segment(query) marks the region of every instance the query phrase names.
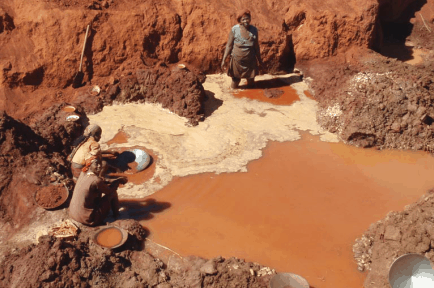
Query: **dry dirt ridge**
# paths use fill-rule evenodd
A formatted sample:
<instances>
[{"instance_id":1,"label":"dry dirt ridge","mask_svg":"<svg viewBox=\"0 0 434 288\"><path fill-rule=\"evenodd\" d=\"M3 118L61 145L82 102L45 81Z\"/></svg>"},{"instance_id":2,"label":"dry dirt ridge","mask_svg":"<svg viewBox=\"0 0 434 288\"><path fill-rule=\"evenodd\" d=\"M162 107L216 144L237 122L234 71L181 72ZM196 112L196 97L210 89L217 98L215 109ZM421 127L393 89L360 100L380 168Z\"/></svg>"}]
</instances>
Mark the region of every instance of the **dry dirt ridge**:
<instances>
[{"instance_id":1,"label":"dry dirt ridge","mask_svg":"<svg viewBox=\"0 0 434 288\"><path fill-rule=\"evenodd\" d=\"M236 258L226 259L219 257L208 260L193 256L184 258L172 254L166 263L143 250L143 241L147 233L139 223L132 220L120 220L112 224L128 230L130 235L126 243L116 250L101 248L90 240L96 229L86 228L79 234L79 238L71 243L54 237L46 236L39 237L39 245L32 245L7 255L0 268L0 286L13 288L28 287L154 287L162 288L181 287L268 287L268 283L275 271L255 263L248 263Z\"/></svg>"}]
</instances>

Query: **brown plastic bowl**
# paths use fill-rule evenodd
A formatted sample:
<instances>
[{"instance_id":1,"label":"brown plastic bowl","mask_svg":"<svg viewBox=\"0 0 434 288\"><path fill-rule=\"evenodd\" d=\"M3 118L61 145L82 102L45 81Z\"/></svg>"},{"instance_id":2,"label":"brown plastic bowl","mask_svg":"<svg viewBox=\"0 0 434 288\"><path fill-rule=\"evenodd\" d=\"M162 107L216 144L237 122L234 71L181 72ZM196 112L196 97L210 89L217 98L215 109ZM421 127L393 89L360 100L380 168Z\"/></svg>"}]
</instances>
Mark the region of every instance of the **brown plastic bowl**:
<instances>
[{"instance_id":1,"label":"brown plastic bowl","mask_svg":"<svg viewBox=\"0 0 434 288\"><path fill-rule=\"evenodd\" d=\"M78 120L81 118L77 115L73 114L74 115L70 115L66 117L66 121L73 122Z\"/></svg>"}]
</instances>

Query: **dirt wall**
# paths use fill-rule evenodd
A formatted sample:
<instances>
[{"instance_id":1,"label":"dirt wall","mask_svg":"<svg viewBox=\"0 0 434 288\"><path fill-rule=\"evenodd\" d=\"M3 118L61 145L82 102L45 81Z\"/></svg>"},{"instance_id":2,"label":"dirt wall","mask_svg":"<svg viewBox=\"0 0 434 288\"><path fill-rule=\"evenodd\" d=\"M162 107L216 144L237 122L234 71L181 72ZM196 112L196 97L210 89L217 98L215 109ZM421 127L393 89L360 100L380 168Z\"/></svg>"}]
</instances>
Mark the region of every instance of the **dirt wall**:
<instances>
[{"instance_id":1,"label":"dirt wall","mask_svg":"<svg viewBox=\"0 0 434 288\"><path fill-rule=\"evenodd\" d=\"M0 35L0 66L2 70L1 83L9 87L24 85L36 86L65 87L71 84L71 80L78 67L86 26L92 24L84 56L84 70L87 78L96 81L101 77L107 77L117 70L130 58L152 65L157 61L188 63L205 72L218 71L230 27L236 23L235 14L241 8L251 8L253 22L259 29L263 57L270 70L283 69L292 50L296 59L305 60L330 56L354 46L372 47L375 36L379 7L377 1L306 1L297 0L287 1L239 1L235 3L222 1L121 1L71 1L67 0L31 2L23 0L15 0L0 6L3 30ZM399 14L412 0L393 2L393 14Z\"/></svg>"}]
</instances>

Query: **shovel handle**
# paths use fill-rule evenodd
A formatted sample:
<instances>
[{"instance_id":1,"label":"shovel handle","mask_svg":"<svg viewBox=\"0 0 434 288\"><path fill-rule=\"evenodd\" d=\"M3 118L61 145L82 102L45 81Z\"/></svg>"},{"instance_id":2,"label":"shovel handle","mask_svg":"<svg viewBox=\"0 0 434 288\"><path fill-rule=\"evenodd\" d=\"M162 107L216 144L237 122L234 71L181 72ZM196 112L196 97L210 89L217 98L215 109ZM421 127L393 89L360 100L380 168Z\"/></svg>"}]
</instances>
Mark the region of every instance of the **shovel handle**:
<instances>
[{"instance_id":1,"label":"shovel handle","mask_svg":"<svg viewBox=\"0 0 434 288\"><path fill-rule=\"evenodd\" d=\"M86 31L83 47L81 55L79 70L79 72L82 72L82 66L83 58L85 50L87 38L89 30L90 25L88 25Z\"/></svg>"}]
</instances>

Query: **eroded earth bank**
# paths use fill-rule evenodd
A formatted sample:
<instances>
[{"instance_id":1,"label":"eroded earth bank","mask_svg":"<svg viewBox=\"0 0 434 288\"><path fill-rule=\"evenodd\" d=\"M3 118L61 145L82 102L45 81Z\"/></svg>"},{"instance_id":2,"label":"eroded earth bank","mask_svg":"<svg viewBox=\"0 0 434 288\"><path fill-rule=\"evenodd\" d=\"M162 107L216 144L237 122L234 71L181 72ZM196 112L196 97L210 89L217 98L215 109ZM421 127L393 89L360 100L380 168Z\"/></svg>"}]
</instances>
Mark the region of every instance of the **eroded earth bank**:
<instances>
[{"instance_id":1,"label":"eroded earth bank","mask_svg":"<svg viewBox=\"0 0 434 288\"><path fill-rule=\"evenodd\" d=\"M255 263L228 257L207 260L199 257L184 257L145 238L149 232L134 220L114 222L130 231L130 241L120 250L103 250L90 240L94 229L83 227L78 239L70 242L39 235L50 225L68 216L66 210L46 211L36 205L33 198L35 191L52 183L63 183L72 190L73 184L66 159L74 141L89 123L102 124L104 148L146 147L155 154L154 172L141 184L129 182L119 190L122 198L142 198L159 190L178 177L206 172L218 173L246 171L248 162L261 157L262 151L269 141L292 141L300 138L300 130L320 136L323 141L338 141L365 148L433 151L434 114L432 102L434 86L433 56L434 2L430 0L302 1L128 1L124 0L92 1L76 0L36 1L0 1L0 206L1 248L0 287L266 287L274 270ZM366 273L365 287L387 287L388 266L397 256L411 252L425 254L433 261L432 198L430 191L418 201L372 225L354 246L354 268ZM261 49L266 68L257 80L266 81L277 77L297 93L298 100L291 105L278 105L236 98L229 88L230 78L220 73L220 64L230 27L235 24L235 11L247 7L252 11L253 24L259 28ZM76 90L70 86L78 69L82 45L87 24L92 25L84 55L84 84ZM121 131L129 134L128 144L107 143ZM70 122L65 120L69 114L63 108L73 104L80 121ZM96 84L102 89L99 94L91 90ZM187 69L177 67L183 62Z\"/></svg>"}]
</instances>

